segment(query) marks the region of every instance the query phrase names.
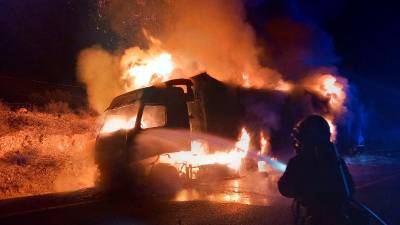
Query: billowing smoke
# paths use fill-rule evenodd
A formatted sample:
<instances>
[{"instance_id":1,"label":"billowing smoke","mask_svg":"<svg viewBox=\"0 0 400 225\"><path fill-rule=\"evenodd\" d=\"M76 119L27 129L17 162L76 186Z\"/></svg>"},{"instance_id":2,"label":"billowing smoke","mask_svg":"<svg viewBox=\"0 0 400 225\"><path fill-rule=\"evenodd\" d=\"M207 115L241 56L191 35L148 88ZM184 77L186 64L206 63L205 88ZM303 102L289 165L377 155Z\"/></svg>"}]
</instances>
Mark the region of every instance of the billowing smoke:
<instances>
[{"instance_id":1,"label":"billowing smoke","mask_svg":"<svg viewBox=\"0 0 400 225\"><path fill-rule=\"evenodd\" d=\"M257 37L257 41L263 48L262 63L280 72L286 80L300 80L306 76L310 71L320 67L328 67L335 66L339 59L335 53L333 41L330 35L324 31L310 15L313 13L327 14L329 10L321 11L306 11L303 6L309 5L297 0L248 0L244 1L247 13L247 21L254 29ZM330 3L323 3L327 5Z\"/></svg>"},{"instance_id":2,"label":"billowing smoke","mask_svg":"<svg viewBox=\"0 0 400 225\"><path fill-rule=\"evenodd\" d=\"M176 1L173 10L174 19L171 19L172 23L168 25L166 30L161 36L162 42L167 50L178 57L179 65L183 65L183 68L190 68L192 64L199 70L204 70L216 78L220 80L234 83L239 85L243 84L243 74L248 75L250 81L264 87L270 87L277 83L280 79L280 75L275 71L260 65L259 56L263 50L256 45L256 38L252 28L249 24L245 22L245 13L241 1L223 0L221 1L209 0L203 1Z\"/></svg>"},{"instance_id":3,"label":"billowing smoke","mask_svg":"<svg viewBox=\"0 0 400 225\"><path fill-rule=\"evenodd\" d=\"M91 106L99 112L103 111L112 98L122 93L170 79L190 77L204 71L220 81L238 86L259 89L283 91L301 103L302 112L323 114L333 125L340 121L337 119L350 109L345 107L349 99L346 93L348 86L346 79L337 76L335 67L336 59L331 38L316 24L302 15L294 1L273 1L211 0L194 1L184 0L152 0L146 1L98 0L99 30L109 34L111 41L102 47L96 46L82 51L78 59L78 71L80 80L86 84ZM264 100L243 100L250 118L262 118L266 130L283 128L279 121L291 121L282 117L280 107L284 105L283 99L289 99L281 96L274 100L274 104L266 106ZM323 101L323 105L315 105L315 97ZM293 118L298 118L306 113L301 113ZM316 96L311 98L308 92Z\"/></svg>"},{"instance_id":4,"label":"billowing smoke","mask_svg":"<svg viewBox=\"0 0 400 225\"><path fill-rule=\"evenodd\" d=\"M124 71L126 69L120 59L133 51L128 49L123 51L126 46L126 40L131 40L130 46L144 48L143 53L150 55L165 51L172 55L175 68L170 78L179 77L179 78L193 76L200 72L206 71L217 79L242 86L246 80L249 85L266 88L276 88L281 82L279 73L266 67L260 66L259 57L262 49L257 46L255 35L251 26L245 22L245 13L241 0L226 0L216 1L212 0L196 1L181 0L177 1L139 1L133 2L113 0L99 2L112 29L120 38L120 48L112 52L96 47L84 50L80 54L78 61L78 72L81 81L87 85L90 104L98 111L104 110L106 104L116 95L123 92L129 81L123 79ZM130 64L140 64L139 59ZM131 19L137 17L137 24Z\"/></svg>"},{"instance_id":5,"label":"billowing smoke","mask_svg":"<svg viewBox=\"0 0 400 225\"><path fill-rule=\"evenodd\" d=\"M121 74L119 66L119 58L113 55L99 46L81 51L79 57L77 66L79 78L86 86L90 105L99 112L102 112L108 105L113 98L118 95L123 93L123 85L120 78Z\"/></svg>"}]
</instances>

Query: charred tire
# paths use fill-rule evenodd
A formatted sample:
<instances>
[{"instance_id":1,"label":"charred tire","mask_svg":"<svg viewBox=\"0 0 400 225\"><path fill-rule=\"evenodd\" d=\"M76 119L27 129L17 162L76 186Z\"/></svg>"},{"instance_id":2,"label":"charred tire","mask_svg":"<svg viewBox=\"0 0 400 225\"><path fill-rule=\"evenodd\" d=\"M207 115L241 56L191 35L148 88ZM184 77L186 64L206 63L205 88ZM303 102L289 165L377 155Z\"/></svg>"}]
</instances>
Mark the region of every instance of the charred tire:
<instances>
[{"instance_id":1,"label":"charred tire","mask_svg":"<svg viewBox=\"0 0 400 225\"><path fill-rule=\"evenodd\" d=\"M161 163L159 164L154 165L149 174L147 183L150 190L155 194L168 195L176 193L181 187L182 185L182 181L179 175L178 171L175 167L168 164Z\"/></svg>"},{"instance_id":2,"label":"charred tire","mask_svg":"<svg viewBox=\"0 0 400 225\"><path fill-rule=\"evenodd\" d=\"M131 178L129 167L129 160L128 155L126 149L126 142L125 133L121 131L122 132L117 132L107 135L97 137L96 144L95 157L98 167L100 174L99 178L97 183L99 188L103 189L105 191L112 191L124 189L128 188L129 182Z\"/></svg>"},{"instance_id":3,"label":"charred tire","mask_svg":"<svg viewBox=\"0 0 400 225\"><path fill-rule=\"evenodd\" d=\"M99 170L100 174L97 184L101 189L107 192L121 191L125 189L129 189L131 177L132 176L129 171L127 167L123 166L116 166L112 167L110 166L106 166L102 165L104 166L99 166Z\"/></svg>"}]
</instances>

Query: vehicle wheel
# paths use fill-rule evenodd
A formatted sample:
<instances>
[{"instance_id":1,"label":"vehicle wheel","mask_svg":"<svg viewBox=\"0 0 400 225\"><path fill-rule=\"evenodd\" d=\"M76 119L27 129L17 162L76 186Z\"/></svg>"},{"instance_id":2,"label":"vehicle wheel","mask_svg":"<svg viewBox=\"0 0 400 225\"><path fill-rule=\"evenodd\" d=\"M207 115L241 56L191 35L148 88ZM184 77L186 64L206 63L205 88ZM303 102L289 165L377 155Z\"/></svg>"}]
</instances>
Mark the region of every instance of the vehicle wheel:
<instances>
[{"instance_id":1,"label":"vehicle wheel","mask_svg":"<svg viewBox=\"0 0 400 225\"><path fill-rule=\"evenodd\" d=\"M129 183L132 175L130 174L128 169L124 166L120 165L118 166L114 165L114 166L109 165L105 166L100 166L99 164L99 169L100 175L96 184L102 191L110 193L125 192L124 190L128 191L129 187Z\"/></svg>"},{"instance_id":2,"label":"vehicle wheel","mask_svg":"<svg viewBox=\"0 0 400 225\"><path fill-rule=\"evenodd\" d=\"M182 181L179 175L179 173L177 169L173 166L168 164L161 163L159 164L154 165L150 172L148 179L148 184L149 188L154 194L169 195L176 193L181 187L182 185Z\"/></svg>"}]
</instances>

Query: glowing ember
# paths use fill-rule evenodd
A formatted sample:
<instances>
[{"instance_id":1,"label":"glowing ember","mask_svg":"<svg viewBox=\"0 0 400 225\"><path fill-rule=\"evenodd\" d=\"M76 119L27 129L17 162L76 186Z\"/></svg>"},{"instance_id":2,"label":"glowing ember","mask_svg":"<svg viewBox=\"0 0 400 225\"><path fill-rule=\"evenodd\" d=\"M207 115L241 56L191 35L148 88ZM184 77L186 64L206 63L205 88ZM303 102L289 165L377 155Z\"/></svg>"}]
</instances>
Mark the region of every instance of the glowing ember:
<instances>
[{"instance_id":1,"label":"glowing ember","mask_svg":"<svg viewBox=\"0 0 400 225\"><path fill-rule=\"evenodd\" d=\"M168 163L177 167L178 168L182 168L181 165L190 166L191 168L195 168L204 165L218 164L225 165L234 170L239 171L241 164L242 159L246 156L249 149L250 140L250 136L244 127L239 139L236 143L234 149L227 151L221 151L210 153L209 154L207 144L201 141L196 140L192 141L191 147L191 151L184 151L172 153L165 154L160 156L160 163ZM181 172L185 173L186 171L182 170Z\"/></svg>"}]
</instances>

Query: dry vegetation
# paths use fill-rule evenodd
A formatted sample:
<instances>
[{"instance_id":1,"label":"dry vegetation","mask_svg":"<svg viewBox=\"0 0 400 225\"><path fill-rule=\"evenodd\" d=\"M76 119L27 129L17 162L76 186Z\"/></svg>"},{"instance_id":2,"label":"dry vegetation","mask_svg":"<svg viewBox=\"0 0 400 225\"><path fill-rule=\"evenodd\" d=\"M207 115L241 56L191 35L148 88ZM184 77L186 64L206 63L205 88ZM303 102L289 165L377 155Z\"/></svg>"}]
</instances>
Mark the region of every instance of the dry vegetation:
<instances>
[{"instance_id":1,"label":"dry vegetation","mask_svg":"<svg viewBox=\"0 0 400 225\"><path fill-rule=\"evenodd\" d=\"M97 172L93 155L93 145L97 130L96 117L85 113L72 113L67 103L59 102L51 102L43 107L43 112L22 108L12 110L0 101L0 199L53 192L68 191L93 186Z\"/></svg>"}]
</instances>

